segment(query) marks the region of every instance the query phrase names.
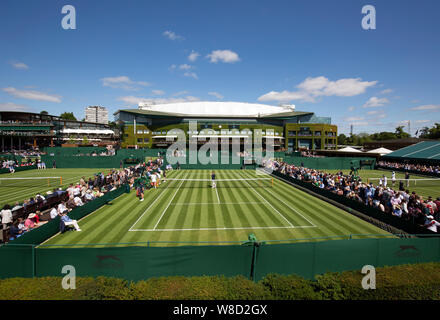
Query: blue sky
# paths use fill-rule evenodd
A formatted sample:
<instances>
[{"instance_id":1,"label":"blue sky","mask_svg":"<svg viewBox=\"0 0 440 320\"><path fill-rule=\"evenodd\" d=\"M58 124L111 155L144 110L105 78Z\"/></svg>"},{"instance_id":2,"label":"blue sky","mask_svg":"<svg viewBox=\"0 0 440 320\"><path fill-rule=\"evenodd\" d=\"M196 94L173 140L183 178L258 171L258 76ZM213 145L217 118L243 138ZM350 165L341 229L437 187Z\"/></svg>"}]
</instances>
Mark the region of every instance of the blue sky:
<instances>
[{"instance_id":1,"label":"blue sky","mask_svg":"<svg viewBox=\"0 0 440 320\"><path fill-rule=\"evenodd\" d=\"M298 111L314 111L318 116L330 116L342 133L348 133L352 123L355 133L390 130L411 120L411 132L440 120L440 36L440 2L435 0L407 1L400 0L276 1L223 0L127 1L48 0L42 1L2 0L0 4L0 110L46 110L51 114L73 111L77 118L84 118L84 108L89 105L103 105L112 113L121 108L136 107L138 101L170 102L199 100L256 102L277 105L281 103L295 104ZM76 12L76 30L64 30L61 26L63 5L74 5ZM361 26L363 5L373 5L376 10L376 30L364 30Z\"/></svg>"}]
</instances>

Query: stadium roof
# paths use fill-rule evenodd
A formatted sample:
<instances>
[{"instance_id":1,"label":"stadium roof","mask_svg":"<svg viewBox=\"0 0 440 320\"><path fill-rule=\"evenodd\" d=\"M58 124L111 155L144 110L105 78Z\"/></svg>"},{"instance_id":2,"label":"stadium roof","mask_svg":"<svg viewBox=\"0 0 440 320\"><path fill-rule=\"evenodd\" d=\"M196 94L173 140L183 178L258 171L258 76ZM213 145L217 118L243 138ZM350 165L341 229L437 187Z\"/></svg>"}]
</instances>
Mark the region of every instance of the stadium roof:
<instances>
[{"instance_id":1,"label":"stadium roof","mask_svg":"<svg viewBox=\"0 0 440 320\"><path fill-rule=\"evenodd\" d=\"M232 117L237 118L241 117L252 118L290 117L299 115L312 114L314 112L296 112L294 106L276 106L252 103L234 102L194 101L196 102L183 102L163 104L140 104L138 109L124 109L119 111L149 115L163 116L198 117Z\"/></svg>"},{"instance_id":2,"label":"stadium roof","mask_svg":"<svg viewBox=\"0 0 440 320\"><path fill-rule=\"evenodd\" d=\"M367 153L376 153L382 155L388 154L392 152L391 150L381 147L382 148L378 148L373 150L367 151Z\"/></svg>"},{"instance_id":3,"label":"stadium roof","mask_svg":"<svg viewBox=\"0 0 440 320\"><path fill-rule=\"evenodd\" d=\"M346 147L338 150L336 151L343 152L354 152L358 153L361 152L361 151L348 146Z\"/></svg>"},{"instance_id":4,"label":"stadium roof","mask_svg":"<svg viewBox=\"0 0 440 320\"><path fill-rule=\"evenodd\" d=\"M412 159L435 160L440 160L440 141L424 141L413 145L405 147L384 156L384 158L393 158Z\"/></svg>"}]
</instances>

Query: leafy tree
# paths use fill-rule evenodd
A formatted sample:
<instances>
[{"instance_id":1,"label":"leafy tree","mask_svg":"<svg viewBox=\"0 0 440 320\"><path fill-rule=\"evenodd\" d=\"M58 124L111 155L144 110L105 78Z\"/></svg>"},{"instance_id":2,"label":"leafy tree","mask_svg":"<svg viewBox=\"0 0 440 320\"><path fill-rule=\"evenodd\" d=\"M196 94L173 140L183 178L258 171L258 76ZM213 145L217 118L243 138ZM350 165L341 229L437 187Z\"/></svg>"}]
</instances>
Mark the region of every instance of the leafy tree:
<instances>
[{"instance_id":1,"label":"leafy tree","mask_svg":"<svg viewBox=\"0 0 440 320\"><path fill-rule=\"evenodd\" d=\"M75 121L77 120L73 113L74 112L65 112L60 115L61 120L62 119L69 120L75 120Z\"/></svg>"},{"instance_id":2,"label":"leafy tree","mask_svg":"<svg viewBox=\"0 0 440 320\"><path fill-rule=\"evenodd\" d=\"M395 130L395 134L397 139L401 139L408 138L410 137L410 133L409 135L408 133L403 131L404 126L398 126Z\"/></svg>"},{"instance_id":3,"label":"leafy tree","mask_svg":"<svg viewBox=\"0 0 440 320\"><path fill-rule=\"evenodd\" d=\"M431 128L425 127L420 130L421 132L422 133L418 136L421 138L428 139L440 139L440 123L435 123L433 127Z\"/></svg>"},{"instance_id":4,"label":"leafy tree","mask_svg":"<svg viewBox=\"0 0 440 320\"><path fill-rule=\"evenodd\" d=\"M40 114L43 115L48 115L49 113L48 112L44 110L45 111L41 111Z\"/></svg>"}]
</instances>

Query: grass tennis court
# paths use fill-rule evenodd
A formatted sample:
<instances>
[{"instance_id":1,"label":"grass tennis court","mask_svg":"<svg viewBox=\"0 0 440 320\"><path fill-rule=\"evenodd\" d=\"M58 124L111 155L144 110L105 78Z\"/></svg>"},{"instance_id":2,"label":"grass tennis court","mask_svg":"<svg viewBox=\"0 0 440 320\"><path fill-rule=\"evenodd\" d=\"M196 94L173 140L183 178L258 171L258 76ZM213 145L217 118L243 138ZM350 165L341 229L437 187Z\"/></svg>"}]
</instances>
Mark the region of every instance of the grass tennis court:
<instances>
[{"instance_id":1,"label":"grass tennis court","mask_svg":"<svg viewBox=\"0 0 440 320\"><path fill-rule=\"evenodd\" d=\"M354 234L376 234L387 235L388 233L346 212L295 188L290 185L275 178L272 186L272 177L257 175L255 170L216 170L217 188L213 189L209 186L210 170L181 170L169 172L168 178L179 179L209 179L205 182L177 180L163 182L158 189L150 189L145 192L145 201L139 202L134 191L118 198L79 221L82 232L69 232L55 236L44 243L45 245L100 244L119 244L139 242L164 241L158 245L177 245L169 242L214 242L245 241L250 233L254 233L259 240L278 240L312 238ZM251 179L268 178L268 181L256 182ZM221 179L238 179L234 181L221 182Z\"/></svg>"},{"instance_id":2,"label":"grass tennis court","mask_svg":"<svg viewBox=\"0 0 440 320\"><path fill-rule=\"evenodd\" d=\"M90 177L99 172L107 172L111 169L63 169L29 170L17 172L13 174L2 174L0 177L0 206L7 204L14 205L17 200L21 202L24 200L34 196L39 192L43 195L48 191L55 189L53 188L65 187L73 183L79 182L81 177ZM62 185L59 178L50 178L48 184L48 179L34 179L43 177L62 177ZM20 180L7 180L11 178L20 178ZM29 179L22 179L24 178L31 178Z\"/></svg>"},{"instance_id":3,"label":"grass tennis court","mask_svg":"<svg viewBox=\"0 0 440 320\"><path fill-rule=\"evenodd\" d=\"M418 194L423 196L425 199L429 196L432 196L434 198L440 197L440 178L432 178L425 176L420 175L410 174L410 184L408 188L411 192L414 191ZM379 183L379 179L384 175L387 177L388 181L387 185L397 191L399 187L399 179L405 179L405 174L401 172L395 172L397 181L393 188L391 179L392 171L384 170L358 170L359 174L365 183L368 179L372 183L377 186ZM332 173L336 173L342 171L340 170L324 170L327 172ZM343 174L349 174L350 170L342 170ZM405 187L406 185L404 180Z\"/></svg>"}]
</instances>

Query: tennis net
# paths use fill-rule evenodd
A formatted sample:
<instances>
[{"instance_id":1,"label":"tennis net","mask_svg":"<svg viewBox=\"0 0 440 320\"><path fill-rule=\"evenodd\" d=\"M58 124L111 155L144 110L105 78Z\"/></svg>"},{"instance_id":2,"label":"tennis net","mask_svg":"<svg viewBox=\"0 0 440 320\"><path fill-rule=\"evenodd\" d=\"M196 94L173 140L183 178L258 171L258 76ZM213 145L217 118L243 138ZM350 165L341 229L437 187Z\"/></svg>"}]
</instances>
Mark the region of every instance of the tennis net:
<instances>
[{"instance_id":1,"label":"tennis net","mask_svg":"<svg viewBox=\"0 0 440 320\"><path fill-rule=\"evenodd\" d=\"M249 178L227 179L216 179L215 182L216 188L260 188L273 187L274 182L273 178ZM213 188L213 180L209 179L199 179L183 178L179 179L175 178L167 178L164 184L162 180L163 187L172 188Z\"/></svg>"}]
</instances>

